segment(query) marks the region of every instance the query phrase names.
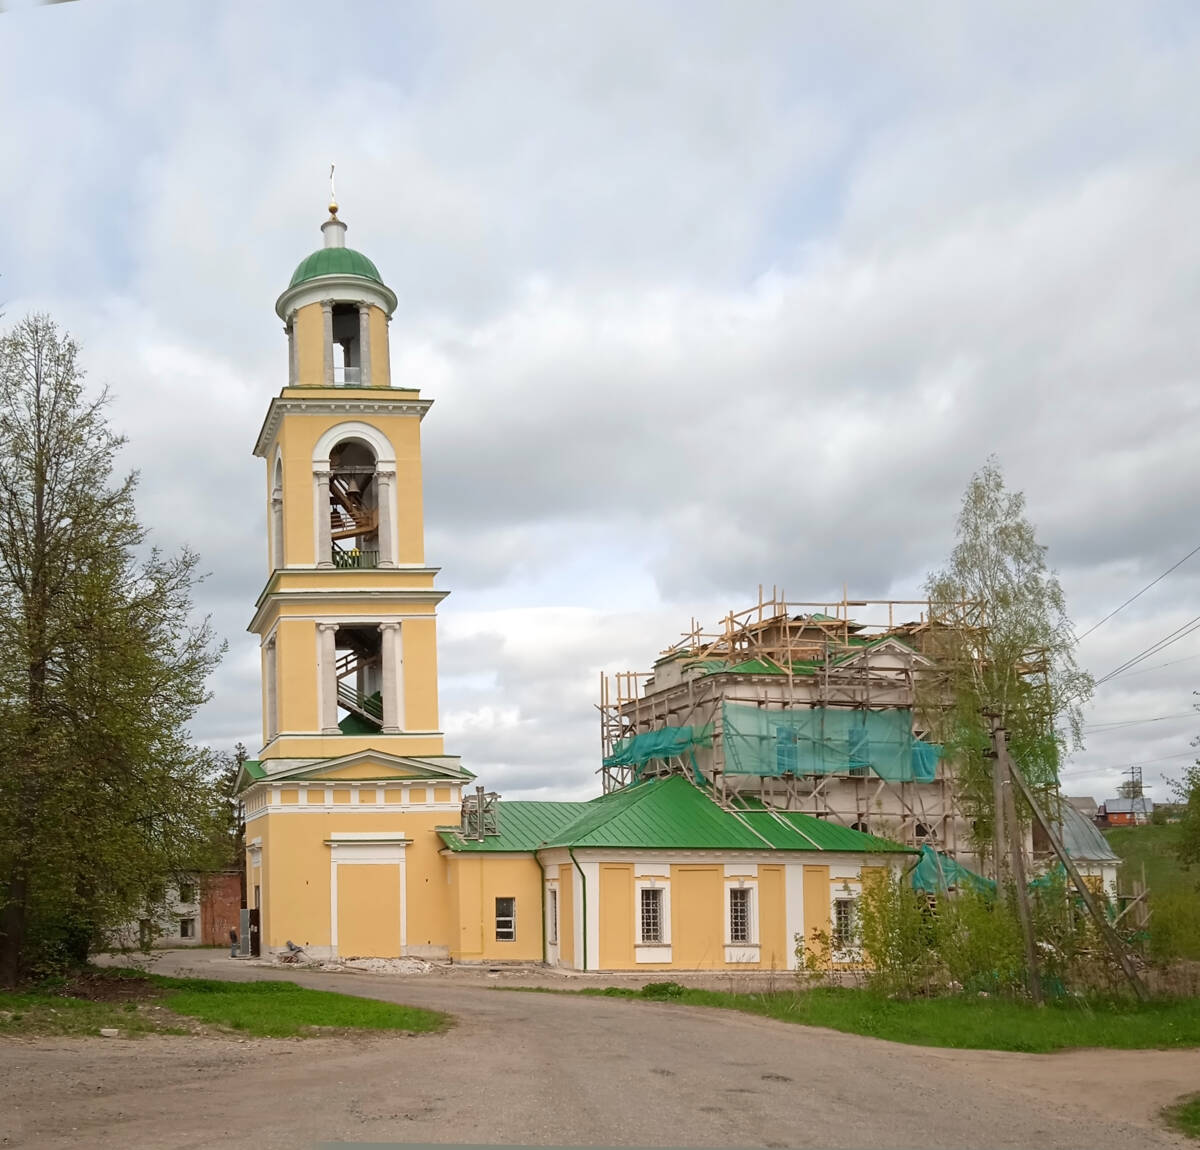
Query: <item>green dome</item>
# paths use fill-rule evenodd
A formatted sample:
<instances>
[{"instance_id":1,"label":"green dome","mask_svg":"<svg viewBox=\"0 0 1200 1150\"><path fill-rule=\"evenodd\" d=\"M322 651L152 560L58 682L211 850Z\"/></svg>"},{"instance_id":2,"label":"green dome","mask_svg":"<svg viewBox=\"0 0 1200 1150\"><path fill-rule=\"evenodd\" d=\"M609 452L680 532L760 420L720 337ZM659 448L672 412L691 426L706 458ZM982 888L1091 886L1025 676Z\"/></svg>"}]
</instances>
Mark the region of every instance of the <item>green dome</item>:
<instances>
[{"instance_id":1,"label":"green dome","mask_svg":"<svg viewBox=\"0 0 1200 1150\"><path fill-rule=\"evenodd\" d=\"M355 250L343 247L329 247L317 250L304 259L297 268L289 284L290 288L308 280L327 275L345 275L363 277L382 284L382 279L375 265L363 254Z\"/></svg>"}]
</instances>

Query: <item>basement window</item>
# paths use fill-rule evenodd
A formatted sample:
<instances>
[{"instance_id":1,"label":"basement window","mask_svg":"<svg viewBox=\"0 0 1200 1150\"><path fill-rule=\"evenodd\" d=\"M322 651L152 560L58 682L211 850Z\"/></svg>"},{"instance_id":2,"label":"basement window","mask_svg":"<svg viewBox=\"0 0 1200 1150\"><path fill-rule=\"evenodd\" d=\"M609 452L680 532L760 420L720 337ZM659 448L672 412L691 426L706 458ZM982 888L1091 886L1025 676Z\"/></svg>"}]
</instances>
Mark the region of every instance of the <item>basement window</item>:
<instances>
[{"instance_id":1,"label":"basement window","mask_svg":"<svg viewBox=\"0 0 1200 1150\"><path fill-rule=\"evenodd\" d=\"M736 944L751 944L751 889L735 887L729 890L730 926L730 942Z\"/></svg>"},{"instance_id":2,"label":"basement window","mask_svg":"<svg viewBox=\"0 0 1200 1150\"><path fill-rule=\"evenodd\" d=\"M496 912L495 935L496 941L515 941L515 898L509 897L497 897L496 902Z\"/></svg>"},{"instance_id":3,"label":"basement window","mask_svg":"<svg viewBox=\"0 0 1200 1150\"><path fill-rule=\"evenodd\" d=\"M663 939L662 923L663 917L662 912L663 892L661 888L642 888L640 892L639 921L640 937L639 941L644 944L661 944Z\"/></svg>"}]
</instances>

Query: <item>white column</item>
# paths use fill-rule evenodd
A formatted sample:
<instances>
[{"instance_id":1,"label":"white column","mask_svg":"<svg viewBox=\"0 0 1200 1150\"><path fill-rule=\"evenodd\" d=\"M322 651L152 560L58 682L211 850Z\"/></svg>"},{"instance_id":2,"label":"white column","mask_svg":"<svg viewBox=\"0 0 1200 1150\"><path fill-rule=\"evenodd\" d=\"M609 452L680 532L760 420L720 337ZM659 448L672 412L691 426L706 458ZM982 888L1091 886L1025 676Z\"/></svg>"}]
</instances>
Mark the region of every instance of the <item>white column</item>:
<instances>
[{"instance_id":1,"label":"white column","mask_svg":"<svg viewBox=\"0 0 1200 1150\"><path fill-rule=\"evenodd\" d=\"M277 693L277 667L275 639L273 635L265 643L265 663L264 672L266 692L265 705L266 710L265 723L268 743L278 734Z\"/></svg>"},{"instance_id":2,"label":"white column","mask_svg":"<svg viewBox=\"0 0 1200 1150\"><path fill-rule=\"evenodd\" d=\"M284 329L288 336L289 346L289 386L295 386L298 381L298 341L295 326L295 311L288 316L288 321Z\"/></svg>"},{"instance_id":3,"label":"white column","mask_svg":"<svg viewBox=\"0 0 1200 1150\"><path fill-rule=\"evenodd\" d=\"M377 468L375 477L377 489L378 512L379 566L383 568L394 568L397 564L397 545L394 521L396 472L394 470Z\"/></svg>"},{"instance_id":4,"label":"white column","mask_svg":"<svg viewBox=\"0 0 1200 1150\"><path fill-rule=\"evenodd\" d=\"M329 387L334 386L333 334L332 315L332 301L326 300L321 302L323 317L324 386Z\"/></svg>"},{"instance_id":5,"label":"white column","mask_svg":"<svg viewBox=\"0 0 1200 1150\"><path fill-rule=\"evenodd\" d=\"M315 530L315 565L320 568L329 568L333 566L330 509L330 471L326 468L315 468L314 472Z\"/></svg>"},{"instance_id":6,"label":"white column","mask_svg":"<svg viewBox=\"0 0 1200 1150\"><path fill-rule=\"evenodd\" d=\"M360 380L362 387L371 386L371 367L369 325L369 305L364 302L358 302L359 324L359 344Z\"/></svg>"},{"instance_id":7,"label":"white column","mask_svg":"<svg viewBox=\"0 0 1200 1150\"><path fill-rule=\"evenodd\" d=\"M337 711L336 634L339 624L321 622L317 624L318 636L318 687L321 729L323 734L338 734Z\"/></svg>"},{"instance_id":8,"label":"white column","mask_svg":"<svg viewBox=\"0 0 1200 1150\"><path fill-rule=\"evenodd\" d=\"M284 556L283 529L283 493L281 487L274 487L271 499L271 528L272 570L282 569L285 565Z\"/></svg>"},{"instance_id":9,"label":"white column","mask_svg":"<svg viewBox=\"0 0 1200 1150\"><path fill-rule=\"evenodd\" d=\"M396 621L379 624L382 640L382 681L383 733L400 733L404 726L404 689L401 647L401 624Z\"/></svg>"}]
</instances>

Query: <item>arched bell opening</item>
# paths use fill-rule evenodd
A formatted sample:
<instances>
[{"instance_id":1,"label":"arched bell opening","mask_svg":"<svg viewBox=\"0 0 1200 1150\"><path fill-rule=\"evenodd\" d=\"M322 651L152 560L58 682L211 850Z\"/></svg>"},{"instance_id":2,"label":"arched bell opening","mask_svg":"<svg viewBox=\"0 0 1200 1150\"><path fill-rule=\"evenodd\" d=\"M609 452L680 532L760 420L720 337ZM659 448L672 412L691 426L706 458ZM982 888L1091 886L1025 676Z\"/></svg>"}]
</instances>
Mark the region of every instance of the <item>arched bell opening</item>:
<instances>
[{"instance_id":1,"label":"arched bell opening","mask_svg":"<svg viewBox=\"0 0 1200 1150\"><path fill-rule=\"evenodd\" d=\"M379 566L379 494L376 456L368 445L358 440L346 440L335 446L330 455L329 501L331 556L334 567L366 568Z\"/></svg>"},{"instance_id":2,"label":"arched bell opening","mask_svg":"<svg viewBox=\"0 0 1200 1150\"><path fill-rule=\"evenodd\" d=\"M378 625L367 624L360 626L343 625L338 627L336 639L336 686L339 726L344 729L348 717L356 733L366 729L379 730L384 719L382 638Z\"/></svg>"}]
</instances>

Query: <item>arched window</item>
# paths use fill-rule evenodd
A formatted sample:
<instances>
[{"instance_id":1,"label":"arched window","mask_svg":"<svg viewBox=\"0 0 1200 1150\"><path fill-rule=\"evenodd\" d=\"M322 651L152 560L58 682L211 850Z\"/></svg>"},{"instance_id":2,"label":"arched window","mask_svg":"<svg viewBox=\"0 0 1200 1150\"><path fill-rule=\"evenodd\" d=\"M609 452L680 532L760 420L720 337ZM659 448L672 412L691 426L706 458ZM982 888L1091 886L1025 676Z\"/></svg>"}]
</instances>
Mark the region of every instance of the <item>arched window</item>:
<instances>
[{"instance_id":1,"label":"arched window","mask_svg":"<svg viewBox=\"0 0 1200 1150\"><path fill-rule=\"evenodd\" d=\"M285 567L284 548L283 505L283 472L281 459L277 457L273 475L270 512L271 518L271 547L272 569L279 569Z\"/></svg>"},{"instance_id":2,"label":"arched window","mask_svg":"<svg viewBox=\"0 0 1200 1150\"><path fill-rule=\"evenodd\" d=\"M329 501L330 533L333 566L354 568L375 567L379 562L379 492L376 477L377 460L373 449L360 439L346 439L334 446L330 453Z\"/></svg>"}]
</instances>

